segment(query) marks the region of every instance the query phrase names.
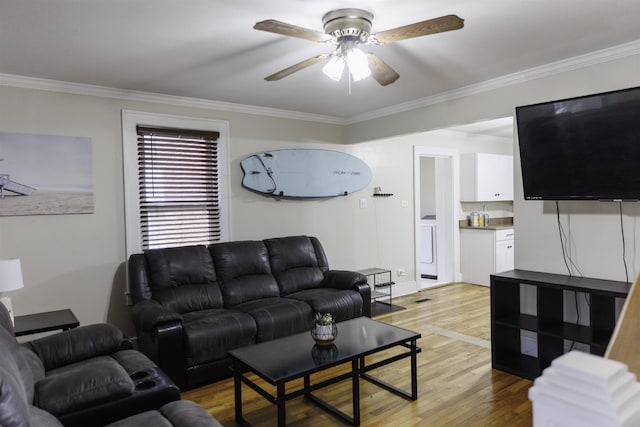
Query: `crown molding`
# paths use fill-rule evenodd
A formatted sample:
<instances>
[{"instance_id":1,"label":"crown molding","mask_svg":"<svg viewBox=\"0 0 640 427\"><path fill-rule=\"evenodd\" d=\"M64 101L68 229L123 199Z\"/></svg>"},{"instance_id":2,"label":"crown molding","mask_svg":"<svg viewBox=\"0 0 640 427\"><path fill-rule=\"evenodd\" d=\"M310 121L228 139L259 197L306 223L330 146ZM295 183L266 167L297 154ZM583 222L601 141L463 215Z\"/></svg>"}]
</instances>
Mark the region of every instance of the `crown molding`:
<instances>
[{"instance_id":1,"label":"crown molding","mask_svg":"<svg viewBox=\"0 0 640 427\"><path fill-rule=\"evenodd\" d=\"M501 88L582 68L616 60L631 56L640 54L640 39L631 42L605 49L543 65L492 79L476 84L466 86L427 97L350 117L344 123L348 125L388 116L421 108Z\"/></svg>"},{"instance_id":2,"label":"crown molding","mask_svg":"<svg viewBox=\"0 0 640 427\"><path fill-rule=\"evenodd\" d=\"M413 110L529 81L569 71L640 54L640 40L631 42L536 67L419 99L345 118L263 107L162 94L53 80L0 73L0 86L7 86L102 97L133 101L148 102L247 114L339 125L349 125Z\"/></svg>"},{"instance_id":3,"label":"crown molding","mask_svg":"<svg viewBox=\"0 0 640 427\"><path fill-rule=\"evenodd\" d=\"M120 89L101 86L38 78L0 73L0 86L7 86L74 94L111 98L133 101L157 103L204 109L265 116L330 124L345 125L344 119L336 117L271 108L215 101L196 98L182 97L142 91Z\"/></svg>"}]
</instances>

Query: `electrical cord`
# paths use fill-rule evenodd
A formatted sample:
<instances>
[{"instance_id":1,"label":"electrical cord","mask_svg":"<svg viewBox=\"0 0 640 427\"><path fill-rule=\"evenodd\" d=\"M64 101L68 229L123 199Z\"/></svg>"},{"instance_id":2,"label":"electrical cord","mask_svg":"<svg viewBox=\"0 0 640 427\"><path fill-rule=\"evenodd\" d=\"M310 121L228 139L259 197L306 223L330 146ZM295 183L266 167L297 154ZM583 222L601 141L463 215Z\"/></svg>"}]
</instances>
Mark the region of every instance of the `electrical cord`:
<instances>
[{"instance_id":1,"label":"electrical cord","mask_svg":"<svg viewBox=\"0 0 640 427\"><path fill-rule=\"evenodd\" d=\"M580 313L578 297L578 292L573 290L576 313L576 326L580 327L579 326L580 318ZM570 346L569 351L573 350L576 341L572 341Z\"/></svg>"},{"instance_id":2,"label":"electrical cord","mask_svg":"<svg viewBox=\"0 0 640 427\"><path fill-rule=\"evenodd\" d=\"M561 246L564 262L570 277L575 276L574 271L576 271L579 277L584 277L583 273L573 259L570 252L571 246L571 242L570 233L568 236L567 234L562 226L560 218L559 204L556 199L556 213ZM569 216L569 222L570 220L570 214Z\"/></svg>"},{"instance_id":3,"label":"electrical cord","mask_svg":"<svg viewBox=\"0 0 640 427\"><path fill-rule=\"evenodd\" d=\"M624 228L623 219L622 200L619 203L620 224L622 241L622 258L624 266L625 272L626 282L628 286L629 284L629 276L627 264L626 259L626 248Z\"/></svg>"},{"instance_id":4,"label":"electrical cord","mask_svg":"<svg viewBox=\"0 0 640 427\"><path fill-rule=\"evenodd\" d=\"M560 215L559 204L558 200L556 200L556 214L560 241L563 258L566 268L570 277L574 276L573 275L567 260L567 256L565 246L566 236L562 227L560 219Z\"/></svg>"},{"instance_id":5,"label":"electrical cord","mask_svg":"<svg viewBox=\"0 0 640 427\"><path fill-rule=\"evenodd\" d=\"M562 226L560 218L559 202L556 199L556 214L558 226L560 241L564 262L570 277L574 277L570 265L573 266L580 276L581 277L583 276L582 272L578 266L576 265L568 251L569 240ZM576 314L576 320L575 324L579 327L580 317L580 310L578 296L578 291L573 291ZM572 339L569 349L569 351L573 350L576 342ZM587 294L585 294L585 300L588 306L590 306L590 302Z\"/></svg>"},{"instance_id":6,"label":"electrical cord","mask_svg":"<svg viewBox=\"0 0 640 427\"><path fill-rule=\"evenodd\" d=\"M570 264L577 273L578 277L584 277L583 273L576 263L574 262L571 249L573 247L572 243L571 230L571 215L567 213L567 227L568 231L565 243L566 245L566 251L568 255L568 259Z\"/></svg>"}]
</instances>

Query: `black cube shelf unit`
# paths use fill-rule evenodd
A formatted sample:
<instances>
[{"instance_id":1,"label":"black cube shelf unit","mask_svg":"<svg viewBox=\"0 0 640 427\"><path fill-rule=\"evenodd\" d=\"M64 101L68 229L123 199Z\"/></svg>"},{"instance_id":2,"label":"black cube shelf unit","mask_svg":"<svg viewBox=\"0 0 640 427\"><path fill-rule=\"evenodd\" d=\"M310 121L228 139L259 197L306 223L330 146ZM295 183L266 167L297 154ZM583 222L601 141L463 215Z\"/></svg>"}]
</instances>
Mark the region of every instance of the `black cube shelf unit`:
<instances>
[{"instance_id":1,"label":"black cube shelf unit","mask_svg":"<svg viewBox=\"0 0 640 427\"><path fill-rule=\"evenodd\" d=\"M616 323L616 298L625 299L628 293L629 285L623 282L521 270L512 270L505 272L491 275L491 331L492 367L528 379L535 379L556 358L565 352L565 341L588 345L590 353L603 356ZM565 291L578 292L586 294L589 302L589 326L567 322L564 317L565 308ZM521 285L534 286L537 300L535 316L521 312ZM524 330L536 334L537 356L523 353L521 335ZM571 302L566 306L575 307L572 295ZM580 318L585 320L585 313L580 313Z\"/></svg>"}]
</instances>

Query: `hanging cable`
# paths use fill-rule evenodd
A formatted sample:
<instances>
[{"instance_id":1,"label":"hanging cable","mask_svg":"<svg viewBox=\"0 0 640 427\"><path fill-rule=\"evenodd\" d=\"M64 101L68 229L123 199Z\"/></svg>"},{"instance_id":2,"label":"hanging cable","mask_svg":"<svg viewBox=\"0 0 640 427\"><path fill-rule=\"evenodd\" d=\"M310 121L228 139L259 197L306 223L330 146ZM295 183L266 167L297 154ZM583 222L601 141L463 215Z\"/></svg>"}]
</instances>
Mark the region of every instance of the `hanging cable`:
<instances>
[{"instance_id":1,"label":"hanging cable","mask_svg":"<svg viewBox=\"0 0 640 427\"><path fill-rule=\"evenodd\" d=\"M571 229L571 215L567 213L567 227L568 231L566 237L567 254L569 263L576 272L579 277L584 277L583 273L576 263L574 262L571 249L574 247L572 242Z\"/></svg>"},{"instance_id":2,"label":"hanging cable","mask_svg":"<svg viewBox=\"0 0 640 427\"><path fill-rule=\"evenodd\" d=\"M622 201L620 201L619 204L620 223L622 240L622 256L625 272L626 282L628 286L629 284L629 277L627 264L626 259L626 248L624 228L623 220Z\"/></svg>"},{"instance_id":3,"label":"hanging cable","mask_svg":"<svg viewBox=\"0 0 640 427\"><path fill-rule=\"evenodd\" d=\"M569 275L571 278L573 275L568 263L567 258L564 241L566 240L566 236L564 235L564 231L561 224L560 217L559 204L557 199L556 201L556 205L557 221L560 241L563 258L566 267Z\"/></svg>"},{"instance_id":4,"label":"hanging cable","mask_svg":"<svg viewBox=\"0 0 640 427\"><path fill-rule=\"evenodd\" d=\"M579 326L580 318L580 313L578 297L578 293L577 291L573 291L574 295L575 306L576 312L576 326L580 327ZM574 339L572 341L569 350L569 351L573 350L575 343Z\"/></svg>"}]
</instances>

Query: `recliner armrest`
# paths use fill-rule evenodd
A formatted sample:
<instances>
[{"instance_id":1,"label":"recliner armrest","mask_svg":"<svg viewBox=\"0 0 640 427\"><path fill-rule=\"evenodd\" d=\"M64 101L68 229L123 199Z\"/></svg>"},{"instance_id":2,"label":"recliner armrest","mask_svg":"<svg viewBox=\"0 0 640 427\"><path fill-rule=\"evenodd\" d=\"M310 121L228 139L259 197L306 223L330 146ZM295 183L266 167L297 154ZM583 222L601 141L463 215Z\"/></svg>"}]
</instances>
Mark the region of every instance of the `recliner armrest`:
<instances>
[{"instance_id":1,"label":"recliner armrest","mask_svg":"<svg viewBox=\"0 0 640 427\"><path fill-rule=\"evenodd\" d=\"M49 370L98 356L111 354L127 346L128 340L124 338L121 330L110 324L103 323L84 326L30 341L23 344L37 354L43 363L45 370Z\"/></svg>"},{"instance_id":2,"label":"recliner armrest","mask_svg":"<svg viewBox=\"0 0 640 427\"><path fill-rule=\"evenodd\" d=\"M357 291L361 295L363 300L362 313L363 316L371 317L371 290L366 277L362 274L354 271L334 270L330 270L324 273L324 278L320 286L341 289L349 289Z\"/></svg>"},{"instance_id":3,"label":"recliner armrest","mask_svg":"<svg viewBox=\"0 0 640 427\"><path fill-rule=\"evenodd\" d=\"M320 286L341 289L355 289L355 285L367 284L367 277L354 271L334 270L329 271L325 272L323 281L322 281Z\"/></svg>"},{"instance_id":4,"label":"recliner armrest","mask_svg":"<svg viewBox=\"0 0 640 427\"><path fill-rule=\"evenodd\" d=\"M368 317L372 317L371 306L371 289L368 283L359 283L354 286L354 289L359 292L363 299L362 315Z\"/></svg>"},{"instance_id":5,"label":"recliner armrest","mask_svg":"<svg viewBox=\"0 0 640 427\"><path fill-rule=\"evenodd\" d=\"M134 324L138 330L148 331L146 332L152 331L158 327L158 326L177 322L182 323L183 319L179 313L170 310L163 306L155 300L143 300L132 306L131 311Z\"/></svg>"}]
</instances>

